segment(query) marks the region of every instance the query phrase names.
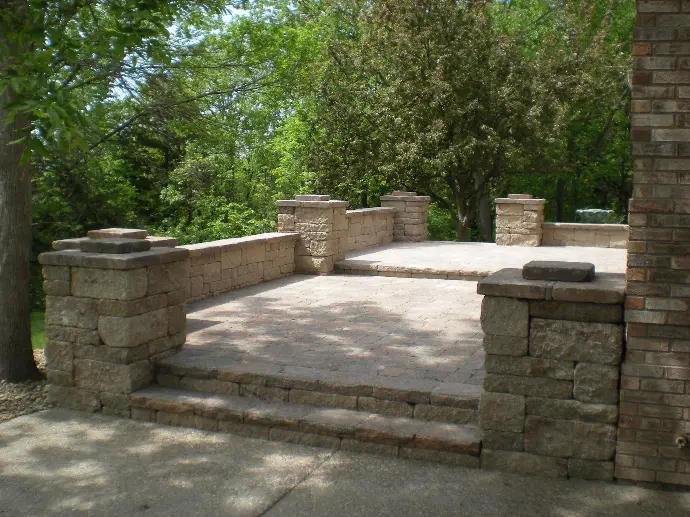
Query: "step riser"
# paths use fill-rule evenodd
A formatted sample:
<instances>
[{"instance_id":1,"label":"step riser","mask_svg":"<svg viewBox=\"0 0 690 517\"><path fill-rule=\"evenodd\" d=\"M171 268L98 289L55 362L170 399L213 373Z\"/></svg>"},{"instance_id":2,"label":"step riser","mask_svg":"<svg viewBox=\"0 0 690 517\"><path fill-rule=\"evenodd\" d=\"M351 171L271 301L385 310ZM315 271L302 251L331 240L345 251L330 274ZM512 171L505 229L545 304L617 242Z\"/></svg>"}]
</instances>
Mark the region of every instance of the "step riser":
<instances>
[{"instance_id":1,"label":"step riser","mask_svg":"<svg viewBox=\"0 0 690 517\"><path fill-rule=\"evenodd\" d=\"M342 389L347 393L338 393L304 388L313 388L307 382L301 383L293 379L288 380L280 377L270 378L247 375L244 382L225 381L212 378L202 378L189 375L179 375L169 372L157 374L157 381L159 385L170 388L182 388L204 393L246 396L267 400L355 410L386 415L459 424L476 424L478 420L478 400L452 401L465 407L434 404L430 396L421 393L416 395L418 402L375 397L373 392L363 387L359 388L365 392L369 391L368 395L359 395L355 389Z\"/></svg>"},{"instance_id":2,"label":"step riser","mask_svg":"<svg viewBox=\"0 0 690 517\"><path fill-rule=\"evenodd\" d=\"M459 280L464 281L479 281L486 277L489 273L466 273L448 271L432 272L427 272L422 270L408 269L404 271L394 271L370 269L340 269L336 263L335 274L345 275L366 276L377 276L401 278L434 279Z\"/></svg>"},{"instance_id":3,"label":"step riser","mask_svg":"<svg viewBox=\"0 0 690 517\"><path fill-rule=\"evenodd\" d=\"M304 445L351 452L364 453L454 465L469 468L480 468L480 444L460 444L455 447L451 444L447 450L435 443L429 448L413 439L405 443L395 443L401 441L394 438L387 439L377 439L368 434L329 432L314 432L296 425L284 426L268 423L246 422L242 420L229 420L222 418L215 418L207 413L190 408L180 412L178 408L167 408L171 411L138 407L132 407L131 419L167 425L199 429L207 431L227 433L239 436Z\"/></svg>"}]
</instances>

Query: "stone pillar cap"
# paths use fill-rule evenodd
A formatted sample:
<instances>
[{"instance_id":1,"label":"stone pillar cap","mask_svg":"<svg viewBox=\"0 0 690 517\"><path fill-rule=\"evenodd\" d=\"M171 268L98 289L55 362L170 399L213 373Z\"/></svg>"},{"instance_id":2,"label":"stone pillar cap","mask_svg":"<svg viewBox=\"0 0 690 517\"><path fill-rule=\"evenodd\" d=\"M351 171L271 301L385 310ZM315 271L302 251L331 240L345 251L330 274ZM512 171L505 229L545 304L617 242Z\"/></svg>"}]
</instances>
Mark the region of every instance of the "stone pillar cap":
<instances>
[{"instance_id":1,"label":"stone pillar cap","mask_svg":"<svg viewBox=\"0 0 690 517\"><path fill-rule=\"evenodd\" d=\"M107 239L103 238L93 239L90 238L80 241L79 246L80 251L92 253L117 254L124 254L147 251L151 249L151 242L145 239L131 239L119 238Z\"/></svg>"},{"instance_id":2,"label":"stone pillar cap","mask_svg":"<svg viewBox=\"0 0 690 517\"><path fill-rule=\"evenodd\" d=\"M390 194L393 196L404 197L413 197L417 196L417 192L405 191L394 191Z\"/></svg>"},{"instance_id":3,"label":"stone pillar cap","mask_svg":"<svg viewBox=\"0 0 690 517\"><path fill-rule=\"evenodd\" d=\"M545 199L525 199L503 198L498 198L494 200L496 204L512 204L535 205L544 205L546 201Z\"/></svg>"},{"instance_id":4,"label":"stone pillar cap","mask_svg":"<svg viewBox=\"0 0 690 517\"><path fill-rule=\"evenodd\" d=\"M524 265L522 272L522 278L529 280L541 280L571 282L590 282L594 279L595 273L595 267L593 263L575 262L553 261L532 261Z\"/></svg>"},{"instance_id":5,"label":"stone pillar cap","mask_svg":"<svg viewBox=\"0 0 690 517\"><path fill-rule=\"evenodd\" d=\"M509 194L508 197L510 199L533 199L533 196L529 194Z\"/></svg>"},{"instance_id":6,"label":"stone pillar cap","mask_svg":"<svg viewBox=\"0 0 690 517\"><path fill-rule=\"evenodd\" d=\"M328 201L332 198L328 195L296 195L295 197L295 201Z\"/></svg>"},{"instance_id":7,"label":"stone pillar cap","mask_svg":"<svg viewBox=\"0 0 690 517\"><path fill-rule=\"evenodd\" d=\"M137 229L113 228L107 228L109 229L92 230L87 232L88 238L93 239L146 239L148 235L147 230Z\"/></svg>"}]
</instances>

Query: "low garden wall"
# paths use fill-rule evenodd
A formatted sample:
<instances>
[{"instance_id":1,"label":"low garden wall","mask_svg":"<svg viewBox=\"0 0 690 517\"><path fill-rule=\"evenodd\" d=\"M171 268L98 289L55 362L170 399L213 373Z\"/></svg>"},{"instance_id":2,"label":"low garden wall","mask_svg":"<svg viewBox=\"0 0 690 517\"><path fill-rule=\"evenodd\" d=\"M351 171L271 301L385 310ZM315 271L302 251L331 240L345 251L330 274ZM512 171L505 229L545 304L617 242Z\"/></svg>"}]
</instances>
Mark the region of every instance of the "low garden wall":
<instances>
[{"instance_id":1,"label":"low garden wall","mask_svg":"<svg viewBox=\"0 0 690 517\"><path fill-rule=\"evenodd\" d=\"M581 246L611 248L620 248L627 249L629 228L628 225L620 224L593 224L571 223L544 223L542 245L547 246Z\"/></svg>"},{"instance_id":2,"label":"low garden wall","mask_svg":"<svg viewBox=\"0 0 690 517\"><path fill-rule=\"evenodd\" d=\"M392 243L394 239L394 219L395 209L391 207L379 207L347 211L346 215L348 222L348 239L346 251L355 251L371 247Z\"/></svg>"},{"instance_id":3,"label":"low garden wall","mask_svg":"<svg viewBox=\"0 0 690 517\"><path fill-rule=\"evenodd\" d=\"M236 289L291 275L295 273L295 244L299 237L298 233L267 233L256 235L182 246L180 248L188 250L190 263L188 280L189 284L189 301L195 301Z\"/></svg>"},{"instance_id":4,"label":"low garden wall","mask_svg":"<svg viewBox=\"0 0 690 517\"><path fill-rule=\"evenodd\" d=\"M629 229L628 225L618 224L559 223L544 223L544 210L546 199L534 199L528 194L512 194L505 198L496 199L496 245L539 246L576 246L627 249Z\"/></svg>"}]
</instances>

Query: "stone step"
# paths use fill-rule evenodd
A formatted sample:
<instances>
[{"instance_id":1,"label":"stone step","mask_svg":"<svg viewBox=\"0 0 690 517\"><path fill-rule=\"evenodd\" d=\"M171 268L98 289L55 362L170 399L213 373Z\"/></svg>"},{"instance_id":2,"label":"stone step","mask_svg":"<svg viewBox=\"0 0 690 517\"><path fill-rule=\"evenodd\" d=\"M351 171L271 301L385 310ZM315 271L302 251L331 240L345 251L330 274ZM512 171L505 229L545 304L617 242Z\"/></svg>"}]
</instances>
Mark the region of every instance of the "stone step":
<instances>
[{"instance_id":1,"label":"stone step","mask_svg":"<svg viewBox=\"0 0 690 517\"><path fill-rule=\"evenodd\" d=\"M366 260L346 259L335 263L335 273L339 274L412 278L437 279L478 281L493 273L489 270L461 269L452 269L432 268L409 266L394 266L382 264Z\"/></svg>"},{"instance_id":2,"label":"stone step","mask_svg":"<svg viewBox=\"0 0 690 517\"><path fill-rule=\"evenodd\" d=\"M181 389L173 389L155 385L131 394L133 419L234 434L245 436L355 452L362 452L445 463L478 469L481 444L479 428L472 424L461 425L390 416L345 409L319 407L311 405L268 401L250 397L204 393Z\"/></svg>"},{"instance_id":3,"label":"stone step","mask_svg":"<svg viewBox=\"0 0 690 517\"><path fill-rule=\"evenodd\" d=\"M195 358L193 352L185 350L174 356L158 361L156 367L158 384L165 387L190 389L201 392L231 395L250 396L262 399L339 408L430 421L436 421L460 424L477 423L477 412L482 386L397 377L390 377L263 363L241 363L217 358L211 365L208 358Z\"/></svg>"}]
</instances>

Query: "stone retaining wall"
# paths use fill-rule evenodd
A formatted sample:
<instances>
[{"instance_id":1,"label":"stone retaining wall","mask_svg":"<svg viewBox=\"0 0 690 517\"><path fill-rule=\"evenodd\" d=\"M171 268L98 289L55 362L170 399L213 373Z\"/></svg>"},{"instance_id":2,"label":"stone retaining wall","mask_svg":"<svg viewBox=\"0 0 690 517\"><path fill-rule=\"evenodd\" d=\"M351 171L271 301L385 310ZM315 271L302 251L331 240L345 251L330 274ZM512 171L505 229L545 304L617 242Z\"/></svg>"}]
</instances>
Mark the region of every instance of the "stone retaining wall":
<instances>
[{"instance_id":1,"label":"stone retaining wall","mask_svg":"<svg viewBox=\"0 0 690 517\"><path fill-rule=\"evenodd\" d=\"M190 301L195 301L236 289L292 275L295 271L295 245L299 235L295 233L267 233L246 237L229 239L182 246L180 248L189 251L190 263L188 276Z\"/></svg>"},{"instance_id":2,"label":"stone retaining wall","mask_svg":"<svg viewBox=\"0 0 690 517\"><path fill-rule=\"evenodd\" d=\"M346 251L355 251L371 247L392 243L394 239L394 219L395 209L391 207L377 207L357 210L349 210L345 213L348 220L348 239Z\"/></svg>"},{"instance_id":3,"label":"stone retaining wall","mask_svg":"<svg viewBox=\"0 0 690 517\"><path fill-rule=\"evenodd\" d=\"M628 237L629 229L628 225L620 224L592 224L570 223L543 223L542 246L580 246L610 248L619 248L626 249L628 245Z\"/></svg>"},{"instance_id":4,"label":"stone retaining wall","mask_svg":"<svg viewBox=\"0 0 690 517\"><path fill-rule=\"evenodd\" d=\"M539 474L550 476L613 480L618 416L618 390L623 347L623 319L624 275L608 274L598 275L593 282L561 282L523 279L520 269L505 269L479 282L477 291L484 296L481 319L484 336L486 376L480 406L480 426L483 434L482 467L520 473Z\"/></svg>"}]
</instances>

